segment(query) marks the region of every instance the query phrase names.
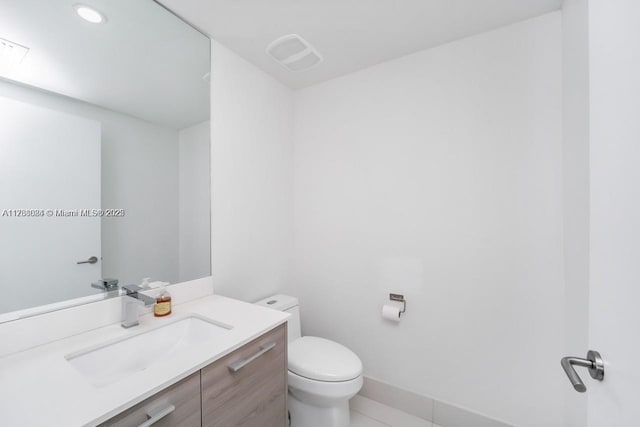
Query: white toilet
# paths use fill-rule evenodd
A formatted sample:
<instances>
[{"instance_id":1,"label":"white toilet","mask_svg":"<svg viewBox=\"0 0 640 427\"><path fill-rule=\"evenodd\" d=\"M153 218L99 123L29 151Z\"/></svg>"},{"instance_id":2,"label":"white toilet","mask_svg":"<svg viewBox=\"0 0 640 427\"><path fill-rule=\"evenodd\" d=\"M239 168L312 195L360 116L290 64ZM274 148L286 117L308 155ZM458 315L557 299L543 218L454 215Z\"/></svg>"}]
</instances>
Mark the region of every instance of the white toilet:
<instances>
[{"instance_id":1,"label":"white toilet","mask_svg":"<svg viewBox=\"0 0 640 427\"><path fill-rule=\"evenodd\" d=\"M356 354L341 344L320 337L301 336L299 307L297 298L285 295L276 295L260 301L255 304L287 312L292 315L288 320L288 384L289 389L288 404L291 420L291 427L350 427L349 400L356 395L363 385L362 370L362 363Z\"/></svg>"}]
</instances>

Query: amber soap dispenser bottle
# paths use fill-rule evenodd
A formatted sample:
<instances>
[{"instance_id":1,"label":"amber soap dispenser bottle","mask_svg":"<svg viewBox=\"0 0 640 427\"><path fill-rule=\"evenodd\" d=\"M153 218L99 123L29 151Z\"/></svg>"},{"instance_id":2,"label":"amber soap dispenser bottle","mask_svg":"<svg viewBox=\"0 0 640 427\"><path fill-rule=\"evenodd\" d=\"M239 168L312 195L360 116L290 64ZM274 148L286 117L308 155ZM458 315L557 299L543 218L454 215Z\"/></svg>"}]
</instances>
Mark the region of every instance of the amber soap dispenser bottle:
<instances>
[{"instance_id":1,"label":"amber soap dispenser bottle","mask_svg":"<svg viewBox=\"0 0 640 427\"><path fill-rule=\"evenodd\" d=\"M164 285L161 285L159 294L156 297L156 302L154 306L154 317L162 317L170 315L172 311L172 298L170 294L166 289Z\"/></svg>"}]
</instances>

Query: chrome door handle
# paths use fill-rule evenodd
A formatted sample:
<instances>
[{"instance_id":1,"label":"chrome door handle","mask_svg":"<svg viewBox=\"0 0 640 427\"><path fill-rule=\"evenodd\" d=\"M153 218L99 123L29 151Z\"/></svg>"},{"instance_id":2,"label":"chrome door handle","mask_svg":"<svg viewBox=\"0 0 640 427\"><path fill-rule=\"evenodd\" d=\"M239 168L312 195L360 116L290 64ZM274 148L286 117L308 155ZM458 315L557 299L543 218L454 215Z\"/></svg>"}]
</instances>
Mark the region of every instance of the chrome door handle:
<instances>
[{"instance_id":1,"label":"chrome door handle","mask_svg":"<svg viewBox=\"0 0 640 427\"><path fill-rule=\"evenodd\" d=\"M228 367L231 372L237 372L244 367L264 354L276 347L276 342L272 342L261 346L259 351L253 355L248 358L231 363Z\"/></svg>"},{"instance_id":2,"label":"chrome door handle","mask_svg":"<svg viewBox=\"0 0 640 427\"><path fill-rule=\"evenodd\" d=\"M155 408L157 409L147 411L147 416L149 419L145 422L139 425L139 427L147 427L151 426L162 419L170 414L175 411L175 405L170 404L163 407Z\"/></svg>"},{"instance_id":3,"label":"chrome door handle","mask_svg":"<svg viewBox=\"0 0 640 427\"><path fill-rule=\"evenodd\" d=\"M97 257L93 256L90 257L90 258L84 261L80 261L76 263L78 264L93 264L97 263L98 259Z\"/></svg>"},{"instance_id":4,"label":"chrome door handle","mask_svg":"<svg viewBox=\"0 0 640 427\"><path fill-rule=\"evenodd\" d=\"M573 386L576 391L582 393L586 391L586 387L573 367L574 365L588 368L591 377L601 382L604 378L604 363L602 358L598 351L589 350L586 359L571 357L565 357L561 359L561 365Z\"/></svg>"}]
</instances>

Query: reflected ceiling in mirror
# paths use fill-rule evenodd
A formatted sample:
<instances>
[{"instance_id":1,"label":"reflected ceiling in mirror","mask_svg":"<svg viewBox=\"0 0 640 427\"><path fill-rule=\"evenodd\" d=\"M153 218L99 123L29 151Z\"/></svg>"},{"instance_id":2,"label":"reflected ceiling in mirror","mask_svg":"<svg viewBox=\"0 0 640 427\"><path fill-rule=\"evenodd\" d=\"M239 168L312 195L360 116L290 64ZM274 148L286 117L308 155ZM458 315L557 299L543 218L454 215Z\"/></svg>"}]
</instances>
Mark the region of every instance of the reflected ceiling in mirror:
<instances>
[{"instance_id":1,"label":"reflected ceiling in mirror","mask_svg":"<svg viewBox=\"0 0 640 427\"><path fill-rule=\"evenodd\" d=\"M0 6L0 118L0 232L0 289L6 296L0 304L0 322L103 298L108 294L90 284L114 277L120 285L144 282L182 282L210 275L209 73L210 69L210 39L152 0L89 0L80 2L68 0L4 0Z\"/></svg>"},{"instance_id":2,"label":"reflected ceiling in mirror","mask_svg":"<svg viewBox=\"0 0 640 427\"><path fill-rule=\"evenodd\" d=\"M208 119L209 103L207 76L209 72L209 39L151 0L91 0L82 3L106 17L101 24L91 23L78 15L78 2L74 0L5 0L0 7L0 37L28 50L21 60L3 61L0 73L3 77L176 129L183 129Z\"/></svg>"}]
</instances>

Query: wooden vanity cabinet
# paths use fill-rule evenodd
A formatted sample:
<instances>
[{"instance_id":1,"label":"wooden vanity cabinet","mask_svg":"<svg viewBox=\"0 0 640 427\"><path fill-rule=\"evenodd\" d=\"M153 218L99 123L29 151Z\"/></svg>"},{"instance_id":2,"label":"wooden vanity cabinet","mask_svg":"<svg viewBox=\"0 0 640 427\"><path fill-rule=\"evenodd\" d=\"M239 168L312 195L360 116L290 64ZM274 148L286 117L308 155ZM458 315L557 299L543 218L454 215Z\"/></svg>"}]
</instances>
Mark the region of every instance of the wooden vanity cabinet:
<instances>
[{"instance_id":1,"label":"wooden vanity cabinet","mask_svg":"<svg viewBox=\"0 0 640 427\"><path fill-rule=\"evenodd\" d=\"M286 398L287 394L287 336L286 325L282 325L219 360L201 371L203 427L283 427L287 418Z\"/></svg>"},{"instance_id":2,"label":"wooden vanity cabinet","mask_svg":"<svg viewBox=\"0 0 640 427\"><path fill-rule=\"evenodd\" d=\"M287 396L287 334L286 323L275 328L208 366L107 421L99 427L274 427L284 427L288 425L286 400Z\"/></svg>"},{"instance_id":3,"label":"wooden vanity cabinet","mask_svg":"<svg viewBox=\"0 0 640 427\"><path fill-rule=\"evenodd\" d=\"M200 372L196 372L185 379L173 385L105 422L99 427L137 427L141 426L166 427L201 427L201 391ZM163 416L163 411L170 412Z\"/></svg>"}]
</instances>

